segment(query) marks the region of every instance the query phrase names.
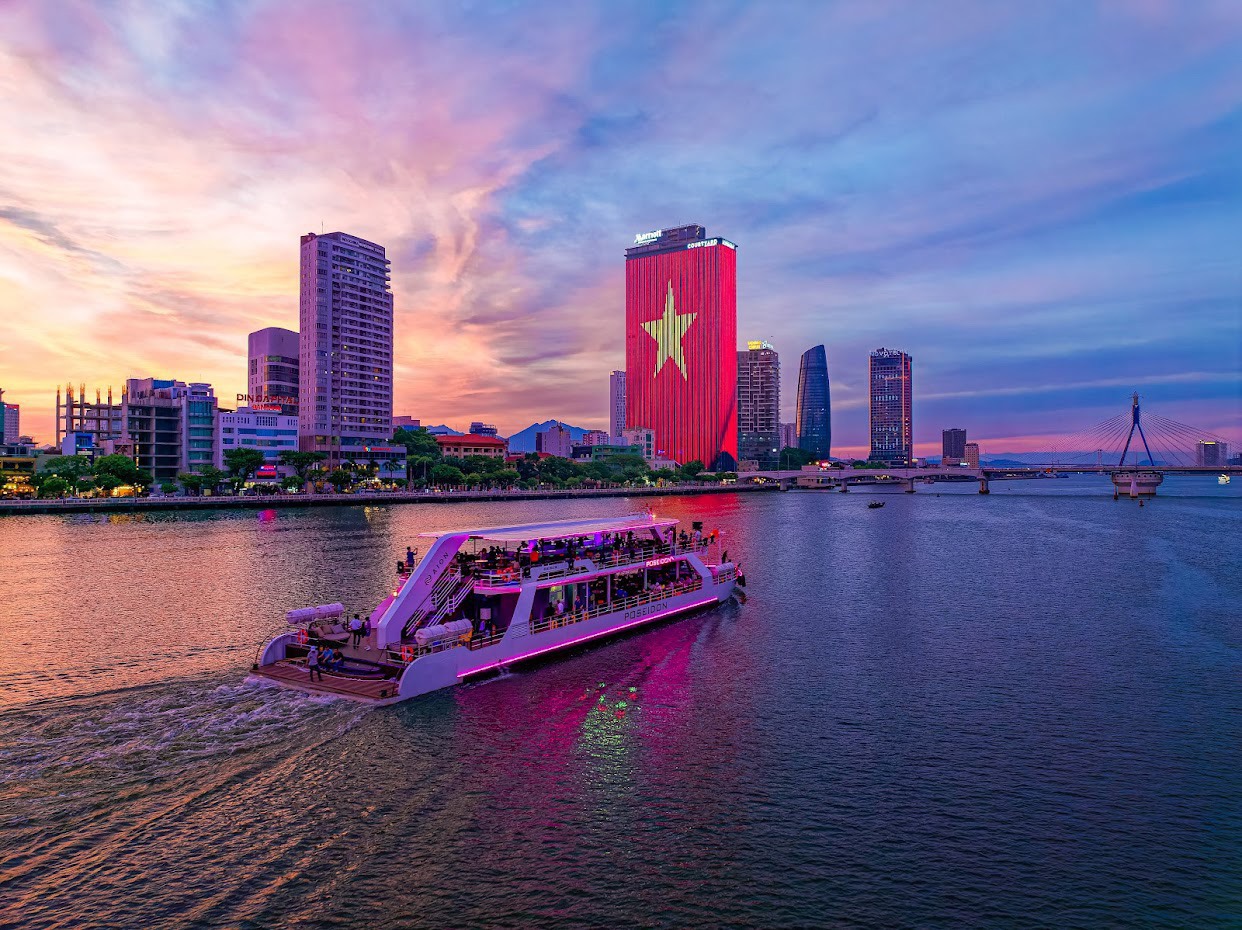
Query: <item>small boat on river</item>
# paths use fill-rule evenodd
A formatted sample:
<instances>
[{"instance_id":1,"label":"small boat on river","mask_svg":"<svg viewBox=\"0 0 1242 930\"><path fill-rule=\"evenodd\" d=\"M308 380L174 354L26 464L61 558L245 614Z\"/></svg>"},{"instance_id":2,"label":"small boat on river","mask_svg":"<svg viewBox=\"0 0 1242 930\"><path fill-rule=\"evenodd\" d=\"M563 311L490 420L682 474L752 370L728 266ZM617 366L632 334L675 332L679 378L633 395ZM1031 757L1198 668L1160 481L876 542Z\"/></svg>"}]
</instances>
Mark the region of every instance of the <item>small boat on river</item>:
<instances>
[{"instance_id":1,"label":"small boat on river","mask_svg":"<svg viewBox=\"0 0 1242 930\"><path fill-rule=\"evenodd\" d=\"M370 614L361 632L352 633L344 606L340 603L291 611L286 618L289 628L262 646L252 674L283 686L387 705L482 676L513 664L723 602L733 596L739 572L723 549L719 532L678 531L678 521L649 514L422 534L433 541L417 565L401 564L394 589ZM308 668L308 657L325 656L317 673Z\"/></svg>"},{"instance_id":2,"label":"small boat on river","mask_svg":"<svg viewBox=\"0 0 1242 930\"><path fill-rule=\"evenodd\" d=\"M867 504L869 509L876 509L881 508L885 506L885 502L873 500Z\"/></svg>"}]
</instances>

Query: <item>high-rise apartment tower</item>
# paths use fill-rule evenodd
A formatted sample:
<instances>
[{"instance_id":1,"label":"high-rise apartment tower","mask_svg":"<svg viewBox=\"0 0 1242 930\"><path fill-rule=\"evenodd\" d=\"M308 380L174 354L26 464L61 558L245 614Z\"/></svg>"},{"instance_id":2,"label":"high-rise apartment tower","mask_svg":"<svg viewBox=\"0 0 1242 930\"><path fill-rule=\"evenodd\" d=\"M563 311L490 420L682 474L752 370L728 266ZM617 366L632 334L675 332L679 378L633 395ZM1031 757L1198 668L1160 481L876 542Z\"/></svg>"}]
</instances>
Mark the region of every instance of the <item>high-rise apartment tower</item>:
<instances>
[{"instance_id":1,"label":"high-rise apartment tower","mask_svg":"<svg viewBox=\"0 0 1242 930\"><path fill-rule=\"evenodd\" d=\"M609 435L615 441L619 441L622 435L627 428L626 411L626 371L615 370L610 373L609 384Z\"/></svg>"},{"instance_id":2,"label":"high-rise apartment tower","mask_svg":"<svg viewBox=\"0 0 1242 930\"><path fill-rule=\"evenodd\" d=\"M389 282L389 264L383 246L340 232L324 234L309 233L301 237L299 407L299 439L302 450L326 452L331 463L368 457L370 447L386 445L392 436L393 356L393 299Z\"/></svg>"},{"instance_id":3,"label":"high-rise apartment tower","mask_svg":"<svg viewBox=\"0 0 1242 930\"><path fill-rule=\"evenodd\" d=\"M749 341L746 349L737 353L738 411L738 453L740 461L755 461L760 469L777 468L780 449L780 372L779 355L769 343L761 341Z\"/></svg>"},{"instance_id":4,"label":"high-rise apartment tower","mask_svg":"<svg viewBox=\"0 0 1242 930\"><path fill-rule=\"evenodd\" d=\"M912 408L912 358L904 352L881 348L871 353L869 360L869 383L871 448L869 460L896 466L909 464L913 457Z\"/></svg>"}]
</instances>

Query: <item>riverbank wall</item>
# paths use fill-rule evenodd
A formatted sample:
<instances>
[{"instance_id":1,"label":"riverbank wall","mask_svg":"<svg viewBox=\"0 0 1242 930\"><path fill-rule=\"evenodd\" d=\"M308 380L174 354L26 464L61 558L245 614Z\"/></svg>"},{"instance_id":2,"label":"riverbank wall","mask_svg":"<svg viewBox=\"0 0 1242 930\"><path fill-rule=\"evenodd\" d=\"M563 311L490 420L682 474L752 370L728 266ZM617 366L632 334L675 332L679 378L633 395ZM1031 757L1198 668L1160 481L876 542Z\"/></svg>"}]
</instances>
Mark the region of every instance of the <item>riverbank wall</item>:
<instances>
[{"instance_id":1,"label":"riverbank wall","mask_svg":"<svg viewBox=\"0 0 1242 930\"><path fill-rule=\"evenodd\" d=\"M242 509L261 510L297 507L333 506L370 506L394 504L442 504L466 502L513 501L617 497L652 497L709 494L773 492L779 489L775 484L755 485L680 485L667 487L554 490L338 493L247 496L118 498L0 501L0 515L64 513L127 513L153 511L220 510Z\"/></svg>"}]
</instances>

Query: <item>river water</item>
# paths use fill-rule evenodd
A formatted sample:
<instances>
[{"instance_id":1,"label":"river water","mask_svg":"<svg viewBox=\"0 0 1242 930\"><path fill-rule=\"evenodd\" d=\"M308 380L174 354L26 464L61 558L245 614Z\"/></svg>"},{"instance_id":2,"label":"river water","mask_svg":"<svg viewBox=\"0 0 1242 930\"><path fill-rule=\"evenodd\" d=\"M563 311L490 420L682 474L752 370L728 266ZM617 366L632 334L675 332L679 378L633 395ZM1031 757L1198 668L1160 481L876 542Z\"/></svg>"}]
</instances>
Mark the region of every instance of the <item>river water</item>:
<instances>
[{"instance_id":1,"label":"river water","mask_svg":"<svg viewBox=\"0 0 1242 930\"><path fill-rule=\"evenodd\" d=\"M1242 490L1201 479L1169 479L1148 506L1112 500L1106 482L1088 478L995 484L988 498L968 486L919 492L742 494L659 499L658 512L719 527L748 577L750 598L495 678L380 710L248 682L255 647L289 608L341 599L352 613L381 599L397 559L422 530L629 512L648 503L615 500L367 507L212 514L0 517L0 926L9 927L811 927L1237 927L1242 924Z\"/></svg>"}]
</instances>

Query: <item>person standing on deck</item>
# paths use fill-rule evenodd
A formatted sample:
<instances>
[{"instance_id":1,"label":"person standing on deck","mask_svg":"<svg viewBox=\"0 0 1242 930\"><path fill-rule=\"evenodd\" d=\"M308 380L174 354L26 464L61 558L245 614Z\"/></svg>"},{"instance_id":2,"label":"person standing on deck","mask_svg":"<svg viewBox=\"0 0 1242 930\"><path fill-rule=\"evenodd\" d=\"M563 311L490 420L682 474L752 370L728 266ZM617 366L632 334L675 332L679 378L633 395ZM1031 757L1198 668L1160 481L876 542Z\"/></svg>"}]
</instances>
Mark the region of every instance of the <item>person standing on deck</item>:
<instances>
[{"instance_id":1,"label":"person standing on deck","mask_svg":"<svg viewBox=\"0 0 1242 930\"><path fill-rule=\"evenodd\" d=\"M355 614L349 623L349 631L352 638L352 644L355 648L359 646L361 641L363 625L358 613Z\"/></svg>"},{"instance_id":2,"label":"person standing on deck","mask_svg":"<svg viewBox=\"0 0 1242 930\"><path fill-rule=\"evenodd\" d=\"M415 554L414 553L412 547L407 546L406 561L407 567L413 567L414 565Z\"/></svg>"},{"instance_id":3,"label":"person standing on deck","mask_svg":"<svg viewBox=\"0 0 1242 930\"><path fill-rule=\"evenodd\" d=\"M307 654L306 661L310 680L313 681L317 672L319 679L322 682L323 676L320 664L320 654L318 645L312 645Z\"/></svg>"}]
</instances>

